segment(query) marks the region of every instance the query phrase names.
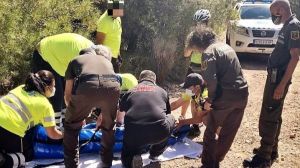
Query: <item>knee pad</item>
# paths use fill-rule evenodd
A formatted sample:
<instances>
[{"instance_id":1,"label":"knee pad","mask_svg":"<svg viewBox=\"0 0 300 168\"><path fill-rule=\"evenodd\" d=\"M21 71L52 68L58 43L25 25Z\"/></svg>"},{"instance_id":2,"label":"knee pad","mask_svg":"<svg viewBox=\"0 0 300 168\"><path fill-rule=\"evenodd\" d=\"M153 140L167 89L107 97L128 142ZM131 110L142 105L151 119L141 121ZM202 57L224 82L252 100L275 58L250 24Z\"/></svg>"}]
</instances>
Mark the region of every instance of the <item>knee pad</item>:
<instances>
[{"instance_id":1,"label":"knee pad","mask_svg":"<svg viewBox=\"0 0 300 168\"><path fill-rule=\"evenodd\" d=\"M20 168L25 167L25 156L21 153L6 153L4 157L5 157L4 166L5 167Z\"/></svg>"}]
</instances>

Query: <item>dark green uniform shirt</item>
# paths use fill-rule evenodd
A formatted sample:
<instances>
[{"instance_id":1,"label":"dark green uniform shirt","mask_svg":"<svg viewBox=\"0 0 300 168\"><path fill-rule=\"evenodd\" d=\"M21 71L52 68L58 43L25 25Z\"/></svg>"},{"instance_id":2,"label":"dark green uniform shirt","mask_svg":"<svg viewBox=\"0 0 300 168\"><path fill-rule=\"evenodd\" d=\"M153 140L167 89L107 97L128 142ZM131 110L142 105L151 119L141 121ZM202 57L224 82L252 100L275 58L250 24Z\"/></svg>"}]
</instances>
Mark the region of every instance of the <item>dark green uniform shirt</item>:
<instances>
[{"instance_id":1,"label":"dark green uniform shirt","mask_svg":"<svg viewBox=\"0 0 300 168\"><path fill-rule=\"evenodd\" d=\"M279 33L278 40L274 49L269 59L268 68L276 68L281 70L285 70L286 69L288 64L291 57L290 50L292 48L300 48L300 23L298 19L293 14L286 22Z\"/></svg>"},{"instance_id":2,"label":"dark green uniform shirt","mask_svg":"<svg viewBox=\"0 0 300 168\"><path fill-rule=\"evenodd\" d=\"M218 93L224 89L236 91L234 90L240 90L247 87L247 82L243 75L242 69L239 61L237 56L235 52L231 47L226 44L222 43L213 43L203 52L202 57L202 75L204 79L207 83L208 89L208 96L209 100L213 101L218 97Z\"/></svg>"}]
</instances>

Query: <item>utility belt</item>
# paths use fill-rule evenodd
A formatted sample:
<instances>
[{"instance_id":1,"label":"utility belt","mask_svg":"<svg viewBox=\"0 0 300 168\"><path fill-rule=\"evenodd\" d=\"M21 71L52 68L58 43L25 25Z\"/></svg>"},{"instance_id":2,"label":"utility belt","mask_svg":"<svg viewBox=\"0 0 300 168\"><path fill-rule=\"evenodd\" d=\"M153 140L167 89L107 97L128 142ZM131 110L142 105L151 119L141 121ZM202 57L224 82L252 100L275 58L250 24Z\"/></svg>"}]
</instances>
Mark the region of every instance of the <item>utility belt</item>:
<instances>
[{"instance_id":1,"label":"utility belt","mask_svg":"<svg viewBox=\"0 0 300 168\"><path fill-rule=\"evenodd\" d=\"M86 75L81 75L75 78L73 83L73 87L72 94L74 94L75 96L77 88L80 83L84 83L88 81L98 81L100 85L100 82L105 81L114 81L120 83L121 83L121 78L119 76L115 75L105 75L93 74L90 74Z\"/></svg>"},{"instance_id":2,"label":"utility belt","mask_svg":"<svg viewBox=\"0 0 300 168\"><path fill-rule=\"evenodd\" d=\"M269 78L271 83L280 83L281 80L285 73L285 70L283 70L276 68L267 68L268 75L268 79Z\"/></svg>"}]
</instances>

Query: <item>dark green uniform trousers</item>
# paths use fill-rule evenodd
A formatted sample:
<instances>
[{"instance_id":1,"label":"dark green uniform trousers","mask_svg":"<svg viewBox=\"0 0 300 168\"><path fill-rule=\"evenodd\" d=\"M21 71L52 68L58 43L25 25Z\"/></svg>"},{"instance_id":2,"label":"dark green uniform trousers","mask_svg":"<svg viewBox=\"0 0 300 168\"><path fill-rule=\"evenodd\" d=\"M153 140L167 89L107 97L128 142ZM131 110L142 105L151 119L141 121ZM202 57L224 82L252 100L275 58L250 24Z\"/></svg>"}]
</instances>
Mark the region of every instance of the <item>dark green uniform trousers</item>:
<instances>
[{"instance_id":1,"label":"dark green uniform trousers","mask_svg":"<svg viewBox=\"0 0 300 168\"><path fill-rule=\"evenodd\" d=\"M202 168L218 168L220 163L224 158L230 148L241 123L248 100L248 87L238 91L222 90L222 96L216 100L213 104L213 110L209 112L208 117L208 123L205 130L204 135L203 143L202 162ZM216 132L219 127L222 127L219 136L216 140Z\"/></svg>"},{"instance_id":2,"label":"dark green uniform trousers","mask_svg":"<svg viewBox=\"0 0 300 168\"><path fill-rule=\"evenodd\" d=\"M67 110L65 118L64 131L64 137L63 141L64 147L64 159L66 168L75 168L79 166L79 147L78 136L81 129L83 120L88 117L90 113L92 108L97 107L101 109L102 115L102 121L101 125L103 129L102 128L101 151L101 163L100 167L106 168L111 167L112 163L113 153L113 146L115 141L114 136L114 131L113 129L117 111L117 107L120 91L119 83L115 81L87 81L87 82L79 84L76 90L76 93L73 94Z\"/></svg>"},{"instance_id":3,"label":"dark green uniform trousers","mask_svg":"<svg viewBox=\"0 0 300 168\"><path fill-rule=\"evenodd\" d=\"M261 137L261 145L258 151L258 155L266 159L271 159L271 154L273 150L274 152L278 151L278 139L280 132L282 120L282 116L281 118L283 108L284 100L288 91L288 90L290 83L290 81L287 85L284 92L283 98L279 100L274 100L273 98L274 92L279 82L280 80L281 82L281 77L278 79L276 83L271 83L270 75L268 75L265 86L264 91L264 93L262 105L259 122L259 134Z\"/></svg>"}]
</instances>

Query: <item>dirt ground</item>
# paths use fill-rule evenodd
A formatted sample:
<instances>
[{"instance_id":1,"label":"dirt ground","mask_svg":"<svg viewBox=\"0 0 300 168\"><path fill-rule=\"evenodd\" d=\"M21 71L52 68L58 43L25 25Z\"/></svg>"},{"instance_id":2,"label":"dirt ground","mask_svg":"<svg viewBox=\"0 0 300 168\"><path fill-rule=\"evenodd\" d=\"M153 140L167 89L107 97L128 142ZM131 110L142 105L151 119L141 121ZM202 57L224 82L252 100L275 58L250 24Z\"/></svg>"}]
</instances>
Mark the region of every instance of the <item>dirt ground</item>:
<instances>
[{"instance_id":1,"label":"dirt ground","mask_svg":"<svg viewBox=\"0 0 300 168\"><path fill-rule=\"evenodd\" d=\"M249 85L249 100L241 126L232 145L230 150L221 164L221 167L228 168L235 168L242 167L243 159L252 156L252 152L253 148L258 147L260 139L258 132L258 122L262 99L263 92L266 76L266 61L265 56L249 55L241 55L240 58L244 73ZM293 82L289 90L285 103L282 117L283 119L279 145L279 159L271 166L275 168L300 168L300 100L299 102L300 94L300 65L298 65L293 77ZM201 167L201 159L191 159L183 158L161 163L161 167L166 168L172 168L176 167L180 168ZM203 138L204 127L201 127L201 134L199 137L192 139L196 142L201 143ZM181 110L177 110L174 114L178 116ZM176 95L170 100L173 101Z\"/></svg>"}]
</instances>

